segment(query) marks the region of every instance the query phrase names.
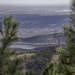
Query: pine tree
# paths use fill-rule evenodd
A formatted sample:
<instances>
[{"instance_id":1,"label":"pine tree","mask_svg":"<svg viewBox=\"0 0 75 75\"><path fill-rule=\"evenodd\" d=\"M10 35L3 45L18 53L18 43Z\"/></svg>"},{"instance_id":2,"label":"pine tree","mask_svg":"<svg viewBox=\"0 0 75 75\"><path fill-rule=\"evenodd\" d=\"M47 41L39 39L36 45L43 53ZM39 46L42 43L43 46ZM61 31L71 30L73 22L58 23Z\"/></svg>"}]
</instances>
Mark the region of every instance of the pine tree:
<instances>
[{"instance_id":1,"label":"pine tree","mask_svg":"<svg viewBox=\"0 0 75 75\"><path fill-rule=\"evenodd\" d=\"M47 71L51 71L52 68L49 69L47 68L47 69L45 69L45 71L43 73L47 73L42 75L75 75L75 0L72 0L72 13L71 12L70 25L68 25L66 24L64 25L64 34L65 34L67 41L67 44L66 45L67 45L67 49L66 50L60 47L60 48L58 49L58 55L59 55L59 64L58 63L56 67L57 67L57 74L47 74L48 72ZM54 68L53 70L55 70ZM46 70L48 70L46 71ZM53 71L52 72L53 73Z\"/></svg>"},{"instance_id":2,"label":"pine tree","mask_svg":"<svg viewBox=\"0 0 75 75\"><path fill-rule=\"evenodd\" d=\"M75 0L73 0L72 5L72 11L70 21L70 25L64 25L64 31L67 41L67 50L62 49L64 50L58 49L60 50L59 54L60 64L63 66L59 66L63 68L62 70L63 70L64 75L74 75L75 73Z\"/></svg>"},{"instance_id":3,"label":"pine tree","mask_svg":"<svg viewBox=\"0 0 75 75\"><path fill-rule=\"evenodd\" d=\"M46 67L42 73L42 75L58 75L56 64L54 61L50 61L52 62Z\"/></svg>"},{"instance_id":4,"label":"pine tree","mask_svg":"<svg viewBox=\"0 0 75 75\"><path fill-rule=\"evenodd\" d=\"M1 42L1 44L0 48L1 46L0 51L0 75L17 75L18 71L17 73L17 68L19 60L18 59L14 59L13 62L10 60L10 55L11 57L12 51L11 53L8 49L11 43L17 39L16 32L17 32L18 22L17 23L16 19L12 19L12 17L11 16L7 16L4 18L4 22L2 23L0 23L0 34L1 34L0 38ZM15 56L16 56L16 55L15 54Z\"/></svg>"},{"instance_id":5,"label":"pine tree","mask_svg":"<svg viewBox=\"0 0 75 75\"><path fill-rule=\"evenodd\" d=\"M26 70L25 75L36 75L35 72L30 70L31 71L27 71Z\"/></svg>"}]
</instances>

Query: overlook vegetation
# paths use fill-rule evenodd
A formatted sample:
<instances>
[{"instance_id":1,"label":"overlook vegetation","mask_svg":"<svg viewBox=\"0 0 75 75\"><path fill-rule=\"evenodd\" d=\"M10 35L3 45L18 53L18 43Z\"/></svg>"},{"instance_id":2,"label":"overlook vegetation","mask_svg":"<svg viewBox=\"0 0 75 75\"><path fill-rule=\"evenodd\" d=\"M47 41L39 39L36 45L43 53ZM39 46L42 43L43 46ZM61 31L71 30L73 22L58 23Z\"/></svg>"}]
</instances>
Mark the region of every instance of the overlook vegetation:
<instances>
[{"instance_id":1,"label":"overlook vegetation","mask_svg":"<svg viewBox=\"0 0 75 75\"><path fill-rule=\"evenodd\" d=\"M2 46L0 49L0 75L19 75L19 74L21 75L26 73L27 74L35 74L35 73L31 71L32 69L33 70L37 73L36 75L40 74L43 69L46 65L47 64L50 62L52 56L55 52L55 46L51 47L48 48L48 49L41 51L43 50L39 51L37 51L31 50L33 51L28 51L17 53L13 50L9 50L9 47L11 43L17 39L16 34L18 24L17 21L10 16L6 16L4 20L4 29L2 28L2 24L0 25L1 29L0 27L1 38L1 42ZM26 71L26 70L31 70L30 71Z\"/></svg>"},{"instance_id":2,"label":"overlook vegetation","mask_svg":"<svg viewBox=\"0 0 75 75\"><path fill-rule=\"evenodd\" d=\"M48 49L41 51L43 50L39 51L27 51L23 53L21 52L22 53L17 53L13 51L9 51L8 47L9 47L11 43L17 39L16 33L17 31L18 22L10 16L6 16L4 19L4 22L1 24L0 25L1 43L2 45L0 49L0 75L75 75L75 0L73 0L72 5L72 11L70 21L70 25L64 24L64 33L66 37L67 41L66 46L67 44L67 48L65 49L61 47L57 48L54 46L48 48ZM56 57L56 55L58 60L55 60L56 58L54 60L53 56ZM4 25L4 28L1 26Z\"/></svg>"},{"instance_id":3,"label":"overlook vegetation","mask_svg":"<svg viewBox=\"0 0 75 75\"><path fill-rule=\"evenodd\" d=\"M65 24L64 27L64 32L67 39L67 49L66 50L60 47L59 49L58 47L58 52L57 50L59 57L59 61L57 62L59 62L57 65L55 61L52 61L48 66L43 72L42 74L45 75L75 75L75 0L71 0L73 1L72 4L72 11L70 20L71 24L69 25Z\"/></svg>"}]
</instances>

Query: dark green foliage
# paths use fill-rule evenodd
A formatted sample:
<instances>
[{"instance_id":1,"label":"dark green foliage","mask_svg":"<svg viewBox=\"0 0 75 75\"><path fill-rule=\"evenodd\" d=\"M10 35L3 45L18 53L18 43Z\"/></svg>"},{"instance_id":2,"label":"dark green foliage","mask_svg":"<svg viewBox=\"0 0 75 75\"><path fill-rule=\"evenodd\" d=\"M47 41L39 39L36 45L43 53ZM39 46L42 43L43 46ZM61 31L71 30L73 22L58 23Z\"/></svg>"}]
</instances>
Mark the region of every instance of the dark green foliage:
<instances>
[{"instance_id":1,"label":"dark green foliage","mask_svg":"<svg viewBox=\"0 0 75 75\"><path fill-rule=\"evenodd\" d=\"M74 60L75 56L75 30L74 30L70 27L66 27L65 29L65 33L67 37L67 44L69 56L70 62L71 64L75 63L74 61L75 59Z\"/></svg>"},{"instance_id":2,"label":"dark green foliage","mask_svg":"<svg viewBox=\"0 0 75 75\"><path fill-rule=\"evenodd\" d=\"M58 71L56 63L53 61L51 61L51 62L46 68L43 72L42 75L58 75Z\"/></svg>"},{"instance_id":3,"label":"dark green foliage","mask_svg":"<svg viewBox=\"0 0 75 75\"><path fill-rule=\"evenodd\" d=\"M35 72L31 71L27 71L26 70L25 75L36 75Z\"/></svg>"},{"instance_id":4,"label":"dark green foliage","mask_svg":"<svg viewBox=\"0 0 75 75\"><path fill-rule=\"evenodd\" d=\"M0 38L1 42L0 55L0 75L17 75L17 69L16 71L17 68L19 59L14 59L16 60L11 61L10 58L10 57L12 53L13 52L8 51L8 48L11 43L16 40L17 36L16 38L16 31L18 24L16 20L14 18L13 20L11 16L6 16L4 19L4 23L0 24L0 30L1 34ZM4 28L2 28L3 26L1 25L4 25ZM16 54L15 57L16 58Z\"/></svg>"},{"instance_id":5,"label":"dark green foliage","mask_svg":"<svg viewBox=\"0 0 75 75\"><path fill-rule=\"evenodd\" d=\"M51 62L50 66L49 64L48 67L44 70L42 75L49 75L53 73L54 69L54 64L55 66L54 62ZM51 70L51 71L50 72L50 70Z\"/></svg>"},{"instance_id":6,"label":"dark green foliage","mask_svg":"<svg viewBox=\"0 0 75 75\"><path fill-rule=\"evenodd\" d=\"M59 60L59 64L56 64L58 65L54 67L57 67L57 74L54 74L55 69L54 71L54 69L52 70L53 67L51 68L44 69L46 70L42 73L45 73L43 75L75 75L75 0L73 0L72 5L72 9L71 18L71 22L70 20L71 24L70 25L66 25L65 23L64 28L64 32L67 39L67 49L66 50L60 47L58 50ZM49 72L53 72L50 74L49 73Z\"/></svg>"}]
</instances>

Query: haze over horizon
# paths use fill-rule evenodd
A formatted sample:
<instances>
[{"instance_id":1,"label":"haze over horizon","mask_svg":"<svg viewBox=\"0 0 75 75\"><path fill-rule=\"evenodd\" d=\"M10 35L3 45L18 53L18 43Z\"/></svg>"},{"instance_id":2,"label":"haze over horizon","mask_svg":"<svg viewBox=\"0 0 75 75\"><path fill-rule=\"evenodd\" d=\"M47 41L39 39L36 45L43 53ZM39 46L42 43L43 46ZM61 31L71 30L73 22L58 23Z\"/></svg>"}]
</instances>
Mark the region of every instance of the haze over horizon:
<instances>
[{"instance_id":1,"label":"haze over horizon","mask_svg":"<svg viewBox=\"0 0 75 75\"><path fill-rule=\"evenodd\" d=\"M28 5L33 6L37 6L42 5L40 6L45 5L49 5L54 6L52 5L64 6L65 5L66 6L70 6L71 2L71 0L65 0L67 1L61 0L0 0L0 5L12 5L21 6Z\"/></svg>"},{"instance_id":2,"label":"haze over horizon","mask_svg":"<svg viewBox=\"0 0 75 75\"><path fill-rule=\"evenodd\" d=\"M65 0L67 1L61 0L10 0L12 1L8 0L0 0L0 19L2 20L5 15L6 17L6 13L8 16L9 14L13 16L12 17L17 19L18 20L20 24L18 30L18 37L26 38L34 36L43 35L52 34L58 32L58 33L63 32L62 25L63 24L67 21L67 23L69 19L70 9L71 0Z\"/></svg>"}]
</instances>

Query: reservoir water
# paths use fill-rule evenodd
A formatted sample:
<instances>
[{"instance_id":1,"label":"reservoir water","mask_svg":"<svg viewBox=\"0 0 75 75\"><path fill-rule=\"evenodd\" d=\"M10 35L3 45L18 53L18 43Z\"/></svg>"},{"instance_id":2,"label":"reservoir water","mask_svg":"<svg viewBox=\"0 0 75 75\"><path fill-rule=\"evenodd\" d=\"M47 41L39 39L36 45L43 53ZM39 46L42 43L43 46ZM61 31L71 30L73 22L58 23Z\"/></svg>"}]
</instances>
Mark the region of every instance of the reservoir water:
<instances>
[{"instance_id":1,"label":"reservoir water","mask_svg":"<svg viewBox=\"0 0 75 75\"><path fill-rule=\"evenodd\" d=\"M34 49L35 47L31 45L11 45L10 48L14 48L23 49Z\"/></svg>"}]
</instances>

